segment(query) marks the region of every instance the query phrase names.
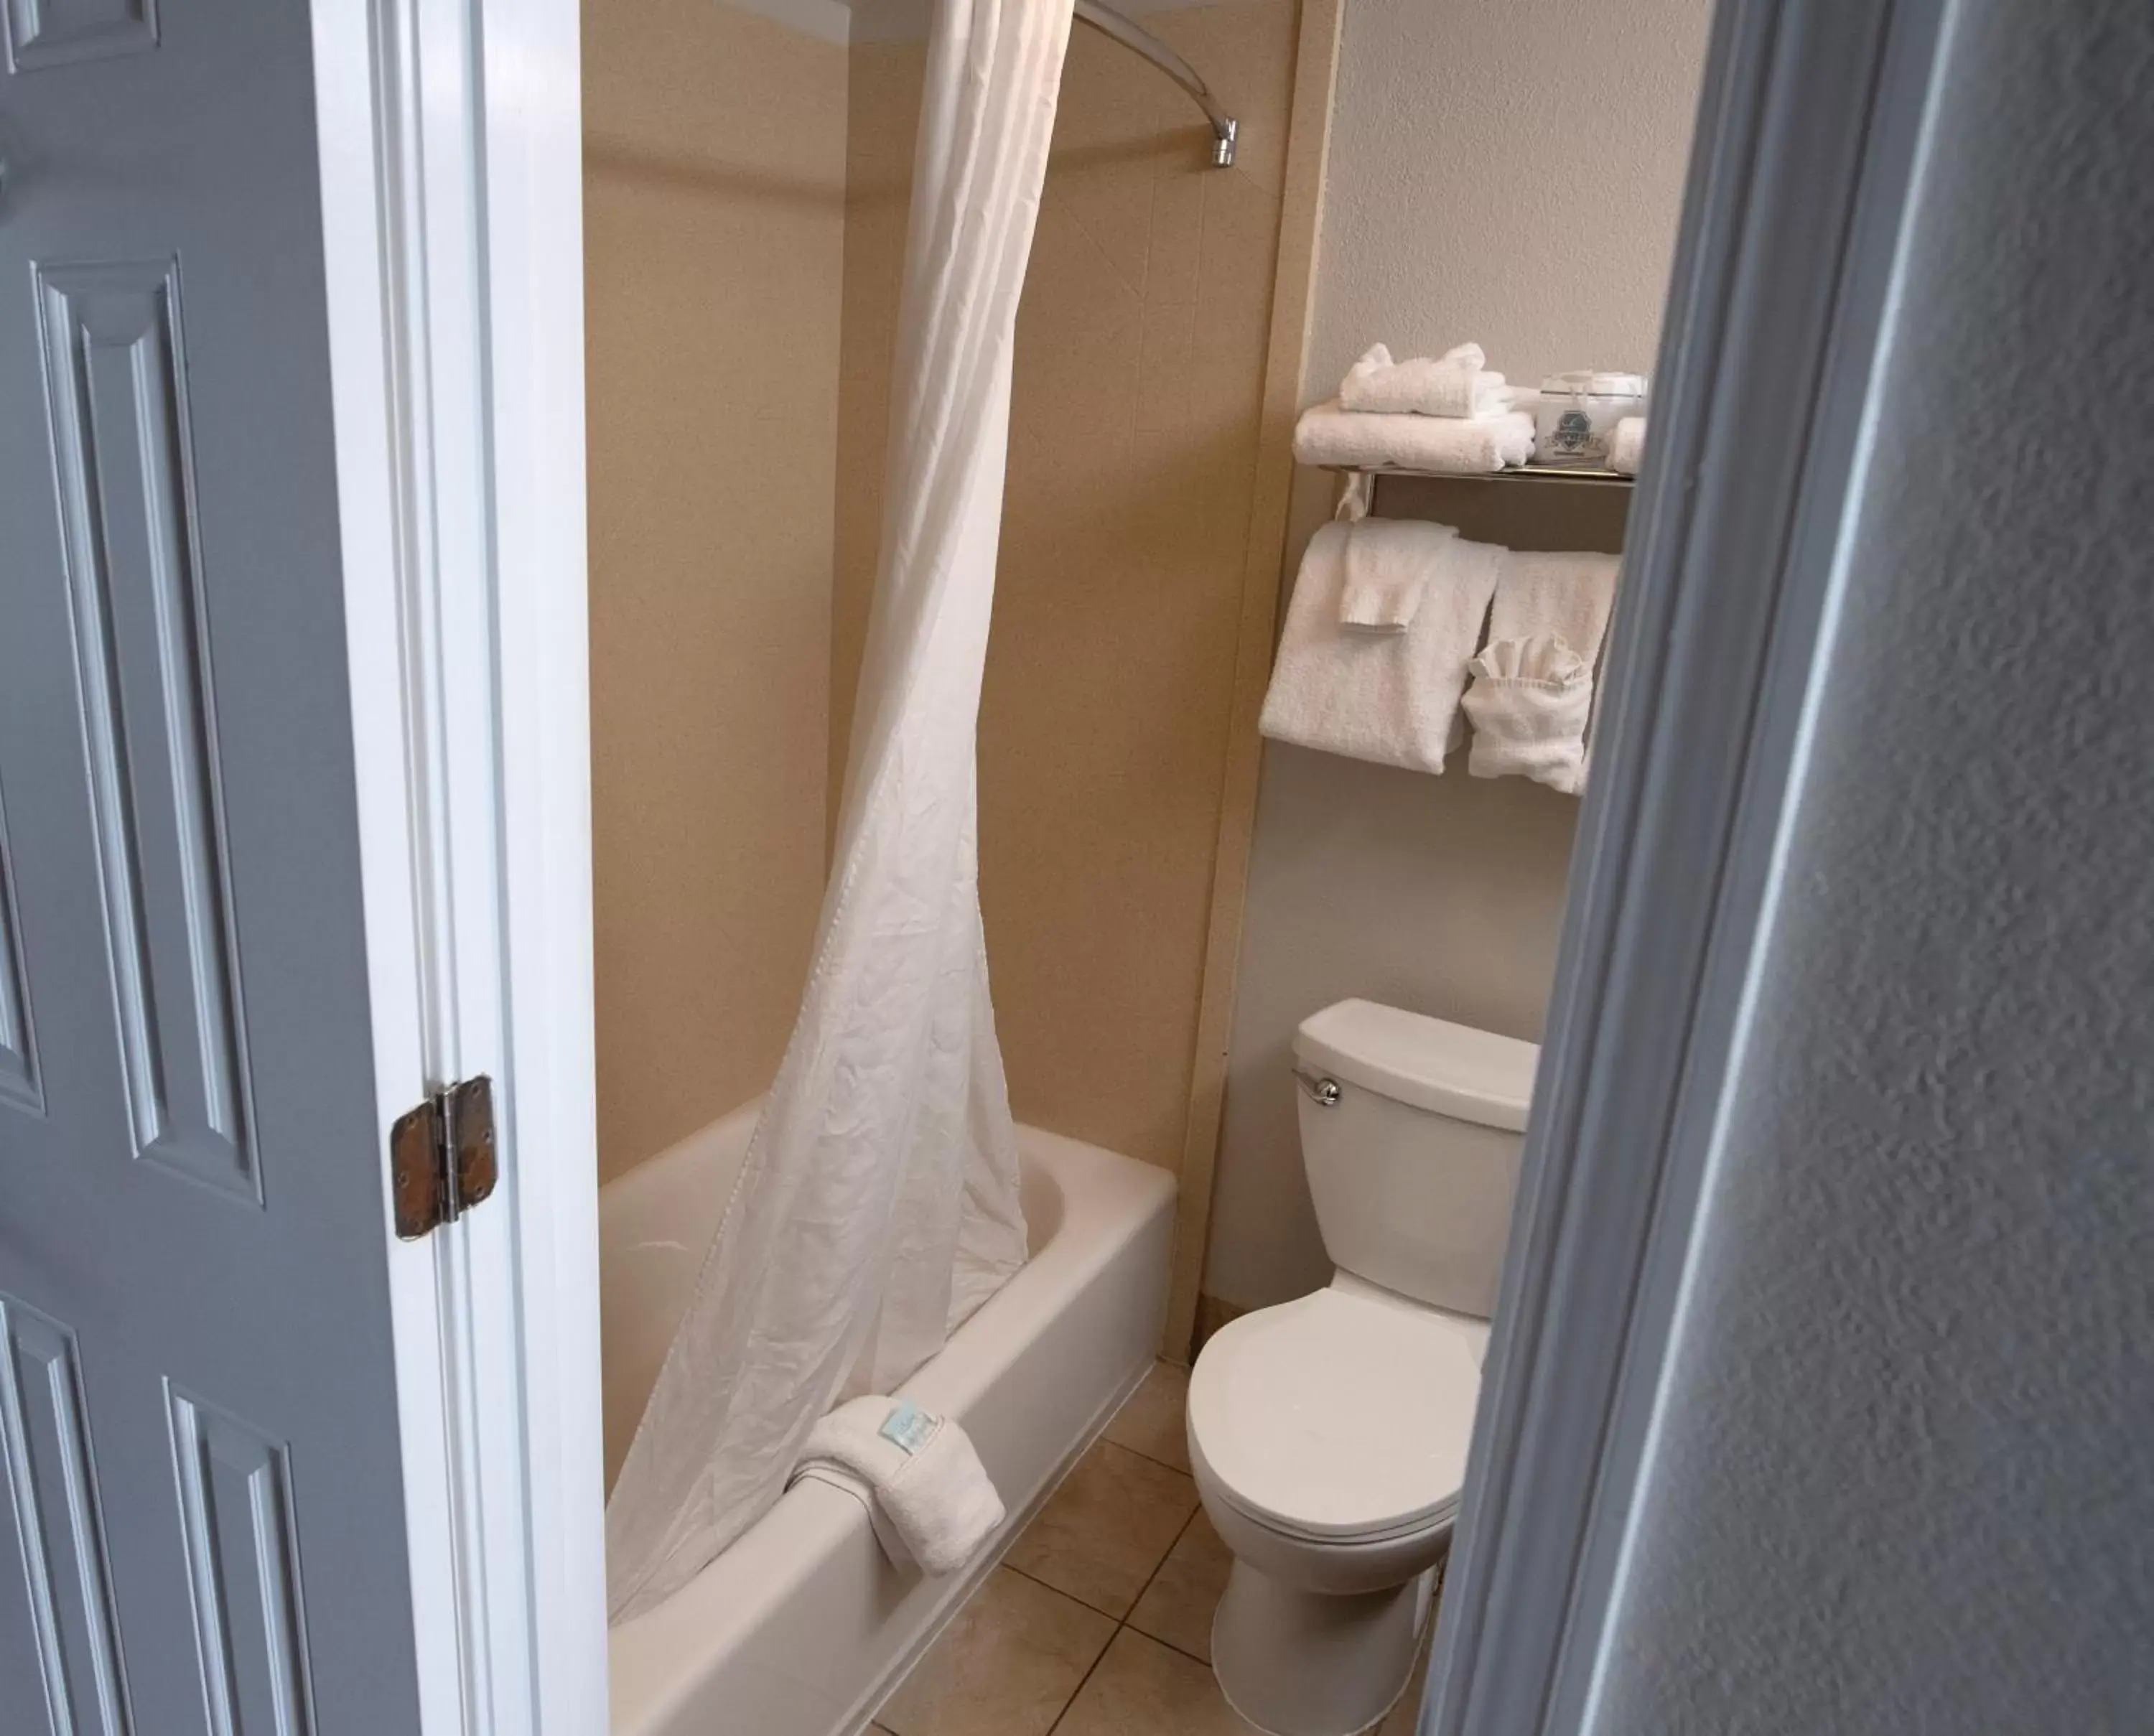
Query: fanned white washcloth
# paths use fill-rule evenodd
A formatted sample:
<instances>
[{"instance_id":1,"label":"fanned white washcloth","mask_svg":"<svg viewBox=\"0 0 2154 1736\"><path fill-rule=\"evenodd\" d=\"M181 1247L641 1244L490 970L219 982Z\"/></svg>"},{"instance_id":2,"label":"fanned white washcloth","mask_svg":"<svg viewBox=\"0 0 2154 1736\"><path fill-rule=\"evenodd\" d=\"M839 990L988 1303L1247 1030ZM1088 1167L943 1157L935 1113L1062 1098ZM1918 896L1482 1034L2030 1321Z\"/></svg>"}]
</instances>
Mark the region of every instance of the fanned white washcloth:
<instances>
[{"instance_id":1,"label":"fanned white washcloth","mask_svg":"<svg viewBox=\"0 0 2154 1736\"><path fill-rule=\"evenodd\" d=\"M1614 597L1620 564L1617 557L1590 552L1503 552L1499 564L1486 649L1473 661L1473 680L1462 703L1476 733L1467 768L1477 776L1524 775L1574 794L1584 787L1586 737L1594 690L1593 674Z\"/></svg>"},{"instance_id":2,"label":"fanned white washcloth","mask_svg":"<svg viewBox=\"0 0 2154 1736\"><path fill-rule=\"evenodd\" d=\"M1487 370L1483 350L1474 343L1457 345L1438 358L1416 358L1395 361L1386 345L1378 343L1364 354L1342 381L1339 401L1345 411L1376 413L1409 413L1436 417L1472 418L1499 414L1512 408L1513 394L1502 373Z\"/></svg>"},{"instance_id":3,"label":"fanned white washcloth","mask_svg":"<svg viewBox=\"0 0 2154 1736\"><path fill-rule=\"evenodd\" d=\"M1468 758L1469 774L1484 778L1522 774L1564 793L1576 794L1584 787L1585 735L1594 687L1590 668L1559 635L1532 638L1492 641L1471 661L1473 679L1462 702L1473 733Z\"/></svg>"},{"instance_id":4,"label":"fanned white washcloth","mask_svg":"<svg viewBox=\"0 0 2154 1736\"><path fill-rule=\"evenodd\" d=\"M1340 620L1349 527L1335 523L1322 526L1309 544L1297 578L1260 723L1262 733L1277 740L1410 769L1440 774L1458 724L1458 702L1495 581L1499 549L1451 536L1442 539L1410 624L1401 634L1375 634L1343 627Z\"/></svg>"},{"instance_id":5,"label":"fanned white washcloth","mask_svg":"<svg viewBox=\"0 0 2154 1736\"><path fill-rule=\"evenodd\" d=\"M1386 469L1455 473L1482 473L1527 462L1534 451L1534 416L1517 410L1491 416L1462 418L1360 412L1345 410L1335 400L1304 411L1296 426L1294 456L1301 464L1353 469Z\"/></svg>"},{"instance_id":6,"label":"fanned white washcloth","mask_svg":"<svg viewBox=\"0 0 2154 1736\"><path fill-rule=\"evenodd\" d=\"M1426 521L1362 518L1349 523L1345 556L1345 575L1339 620L1345 625L1373 632L1403 633L1413 620L1430 574L1437 569L1444 542L1457 534L1453 528Z\"/></svg>"},{"instance_id":7,"label":"fanned white washcloth","mask_svg":"<svg viewBox=\"0 0 2154 1736\"><path fill-rule=\"evenodd\" d=\"M1619 420L1612 434L1608 459L1608 467L1623 474L1634 476L1637 474L1645 440L1646 420L1644 416L1628 416Z\"/></svg>"},{"instance_id":8,"label":"fanned white washcloth","mask_svg":"<svg viewBox=\"0 0 2154 1736\"><path fill-rule=\"evenodd\" d=\"M1616 556L1594 552L1503 552L1500 563L1488 637L1490 641L1557 635L1591 669L1597 662L1616 590L1620 562Z\"/></svg>"},{"instance_id":9,"label":"fanned white washcloth","mask_svg":"<svg viewBox=\"0 0 2154 1736\"><path fill-rule=\"evenodd\" d=\"M809 1477L846 1488L865 1501L878 1540L894 1562L937 1575L956 1572L975 1556L1006 1517L1003 1504L966 1432L952 1419L924 1412L907 1401L873 1395L855 1399L825 1415L811 1432L794 1481Z\"/></svg>"}]
</instances>

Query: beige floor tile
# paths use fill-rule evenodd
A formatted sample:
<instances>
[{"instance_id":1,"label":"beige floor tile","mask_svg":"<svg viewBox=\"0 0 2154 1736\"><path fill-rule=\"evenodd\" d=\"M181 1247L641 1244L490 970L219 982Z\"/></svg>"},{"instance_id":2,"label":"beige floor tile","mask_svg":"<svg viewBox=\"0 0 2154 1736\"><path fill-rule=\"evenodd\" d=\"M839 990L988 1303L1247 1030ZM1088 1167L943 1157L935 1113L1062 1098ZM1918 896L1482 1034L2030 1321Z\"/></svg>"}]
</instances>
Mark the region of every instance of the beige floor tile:
<instances>
[{"instance_id":1,"label":"beige floor tile","mask_svg":"<svg viewBox=\"0 0 2154 1736\"><path fill-rule=\"evenodd\" d=\"M1255 1727L1239 1718L1227 1704L1208 1667L1130 1628L1120 1631L1065 1714L1055 1736L1254 1736Z\"/></svg>"},{"instance_id":2,"label":"beige floor tile","mask_svg":"<svg viewBox=\"0 0 2154 1736\"><path fill-rule=\"evenodd\" d=\"M1122 1407L1105 1431L1104 1438L1183 1472L1190 1470L1185 1417L1189 1371L1160 1361Z\"/></svg>"},{"instance_id":3,"label":"beige floor tile","mask_svg":"<svg viewBox=\"0 0 2154 1736\"><path fill-rule=\"evenodd\" d=\"M1126 1615L1198 1504L1191 1477L1104 1440L1089 1450L1014 1545L1006 1558L1009 1565L1117 1618Z\"/></svg>"},{"instance_id":4,"label":"beige floor tile","mask_svg":"<svg viewBox=\"0 0 2154 1736\"><path fill-rule=\"evenodd\" d=\"M1132 1626L1201 1660L1209 1662L1212 1620L1232 1568L1232 1555L1216 1533L1207 1514L1199 1509L1127 1618Z\"/></svg>"},{"instance_id":5,"label":"beige floor tile","mask_svg":"<svg viewBox=\"0 0 2154 1736\"><path fill-rule=\"evenodd\" d=\"M1045 1736L1114 1632L1114 1623L1068 1596L1000 1568L982 1585L877 1714L877 1728L896 1736Z\"/></svg>"}]
</instances>

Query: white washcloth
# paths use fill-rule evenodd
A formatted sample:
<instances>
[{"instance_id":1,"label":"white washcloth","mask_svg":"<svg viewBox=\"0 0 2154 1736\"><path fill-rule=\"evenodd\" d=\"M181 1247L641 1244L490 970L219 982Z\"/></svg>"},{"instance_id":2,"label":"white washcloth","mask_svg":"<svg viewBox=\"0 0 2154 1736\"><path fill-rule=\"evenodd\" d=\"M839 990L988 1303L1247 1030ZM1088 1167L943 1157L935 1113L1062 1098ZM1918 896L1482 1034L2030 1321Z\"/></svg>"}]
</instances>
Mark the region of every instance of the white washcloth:
<instances>
[{"instance_id":1,"label":"white washcloth","mask_svg":"<svg viewBox=\"0 0 2154 1736\"><path fill-rule=\"evenodd\" d=\"M1415 617L1428 578L1439 564L1442 543L1457 534L1453 528L1422 520L1360 518L1349 523L1345 556L1345 575L1339 620L1342 625L1369 631L1402 634Z\"/></svg>"},{"instance_id":2,"label":"white washcloth","mask_svg":"<svg viewBox=\"0 0 2154 1736\"><path fill-rule=\"evenodd\" d=\"M1452 536L1443 539L1410 625L1400 634L1370 634L1342 627L1339 617L1345 580L1347 526L1334 523L1322 526L1310 543L1296 581L1259 727L1274 739L1406 768L1440 774L1459 722L1458 702L1494 584L1499 549Z\"/></svg>"},{"instance_id":3,"label":"white washcloth","mask_svg":"<svg viewBox=\"0 0 2154 1736\"><path fill-rule=\"evenodd\" d=\"M1617 423L1612 435L1607 462L1609 468L1623 474L1634 476L1637 474L1645 441L1646 418L1635 416L1622 418Z\"/></svg>"},{"instance_id":4,"label":"white washcloth","mask_svg":"<svg viewBox=\"0 0 2154 1736\"><path fill-rule=\"evenodd\" d=\"M1490 642L1558 635L1590 669L1597 663L1615 593L1620 562L1616 555L1580 552L1506 552L1502 553L1488 637Z\"/></svg>"},{"instance_id":5,"label":"white washcloth","mask_svg":"<svg viewBox=\"0 0 2154 1736\"><path fill-rule=\"evenodd\" d=\"M884 1552L900 1567L911 1562L929 1575L957 1571L975 1556L1005 1518L1005 1508L967 1434L954 1420L924 1412L906 1401L870 1395L852 1401L828 1413L812 1430L794 1481L806 1478L830 1483L862 1499Z\"/></svg>"},{"instance_id":6,"label":"white washcloth","mask_svg":"<svg viewBox=\"0 0 2154 1736\"><path fill-rule=\"evenodd\" d=\"M1514 411L1490 417L1455 418L1350 411L1333 401L1304 411L1295 429L1294 457L1301 464L1351 469L1385 469L1454 473L1485 473L1526 462L1533 452L1534 426L1532 414Z\"/></svg>"},{"instance_id":7,"label":"white washcloth","mask_svg":"<svg viewBox=\"0 0 2154 1736\"><path fill-rule=\"evenodd\" d=\"M1467 418L1498 415L1512 408L1513 394L1502 373L1487 370L1482 347L1470 343L1456 346L1440 358L1415 358L1396 362L1386 345L1374 345L1349 371L1340 386L1340 401L1345 411L1379 413L1410 413L1437 417Z\"/></svg>"},{"instance_id":8,"label":"white washcloth","mask_svg":"<svg viewBox=\"0 0 2154 1736\"><path fill-rule=\"evenodd\" d=\"M1522 774L1569 794L1584 788L1585 734L1593 692L1592 670L1559 635L1531 638L1492 641L1472 661L1473 682L1462 698L1463 708L1474 730L1467 763L1471 775L1484 778Z\"/></svg>"}]
</instances>

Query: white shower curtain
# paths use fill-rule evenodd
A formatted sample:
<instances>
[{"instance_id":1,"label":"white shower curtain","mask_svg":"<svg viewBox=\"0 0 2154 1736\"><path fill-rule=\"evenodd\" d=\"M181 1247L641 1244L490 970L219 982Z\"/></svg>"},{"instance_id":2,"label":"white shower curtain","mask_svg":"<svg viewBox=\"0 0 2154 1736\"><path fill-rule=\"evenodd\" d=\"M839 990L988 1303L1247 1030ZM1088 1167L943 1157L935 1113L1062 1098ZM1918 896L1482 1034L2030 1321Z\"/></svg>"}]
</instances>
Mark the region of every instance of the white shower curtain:
<instances>
[{"instance_id":1,"label":"white shower curtain","mask_svg":"<svg viewBox=\"0 0 2154 1736\"><path fill-rule=\"evenodd\" d=\"M718 1231L607 1506L609 1606L615 1621L654 1606L692 1577L777 1499L814 1422L841 1396L895 1387L1022 1264L1026 1253L1014 1137L989 999L977 895L974 740L999 533L1015 317L1040 197L1072 0L937 0L928 54L907 245L880 565L834 861L812 970L794 1032Z\"/></svg>"}]
</instances>

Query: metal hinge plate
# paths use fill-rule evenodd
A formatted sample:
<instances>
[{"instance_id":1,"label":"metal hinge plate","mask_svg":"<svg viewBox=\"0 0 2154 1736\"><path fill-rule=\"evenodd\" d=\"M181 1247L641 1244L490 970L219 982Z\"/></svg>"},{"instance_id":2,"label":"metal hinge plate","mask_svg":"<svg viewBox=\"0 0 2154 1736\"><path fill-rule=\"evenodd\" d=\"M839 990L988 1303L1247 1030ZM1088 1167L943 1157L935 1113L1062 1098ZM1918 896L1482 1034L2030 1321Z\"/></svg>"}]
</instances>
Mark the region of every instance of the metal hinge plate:
<instances>
[{"instance_id":1,"label":"metal hinge plate","mask_svg":"<svg viewBox=\"0 0 2154 1736\"><path fill-rule=\"evenodd\" d=\"M492 1194L498 1177L491 1080L482 1075L443 1088L396 1121L390 1135L396 1232L400 1239L414 1240L455 1219Z\"/></svg>"}]
</instances>

